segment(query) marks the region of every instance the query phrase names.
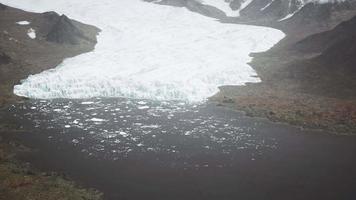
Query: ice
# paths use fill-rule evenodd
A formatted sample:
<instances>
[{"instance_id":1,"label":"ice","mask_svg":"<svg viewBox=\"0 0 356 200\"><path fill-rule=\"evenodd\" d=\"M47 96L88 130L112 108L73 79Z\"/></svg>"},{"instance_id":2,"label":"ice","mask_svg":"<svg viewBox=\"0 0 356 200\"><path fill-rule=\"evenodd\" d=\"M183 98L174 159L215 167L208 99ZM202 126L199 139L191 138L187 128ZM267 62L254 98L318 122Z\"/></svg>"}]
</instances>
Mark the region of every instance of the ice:
<instances>
[{"instance_id":1,"label":"ice","mask_svg":"<svg viewBox=\"0 0 356 200\"><path fill-rule=\"evenodd\" d=\"M148 103L144 101L139 101L138 104L141 105L146 105Z\"/></svg>"},{"instance_id":2,"label":"ice","mask_svg":"<svg viewBox=\"0 0 356 200\"><path fill-rule=\"evenodd\" d=\"M125 132L121 132L118 134L124 137L128 137L130 135Z\"/></svg>"},{"instance_id":3,"label":"ice","mask_svg":"<svg viewBox=\"0 0 356 200\"><path fill-rule=\"evenodd\" d=\"M31 28L27 31L27 35L32 39L36 39L36 31L32 28Z\"/></svg>"},{"instance_id":4,"label":"ice","mask_svg":"<svg viewBox=\"0 0 356 200\"><path fill-rule=\"evenodd\" d=\"M92 101L89 102L88 100L88 102L83 102L80 104L85 105L89 105L94 104L94 102L90 102Z\"/></svg>"},{"instance_id":5,"label":"ice","mask_svg":"<svg viewBox=\"0 0 356 200\"><path fill-rule=\"evenodd\" d=\"M103 119L97 118L94 118L90 119L90 121L97 122L104 122L107 120Z\"/></svg>"},{"instance_id":6,"label":"ice","mask_svg":"<svg viewBox=\"0 0 356 200\"><path fill-rule=\"evenodd\" d=\"M18 21L20 22L16 22L16 24L21 25L28 25L31 23L27 21Z\"/></svg>"},{"instance_id":7,"label":"ice","mask_svg":"<svg viewBox=\"0 0 356 200\"><path fill-rule=\"evenodd\" d=\"M35 12L55 11L85 23L93 24L102 30L98 39L98 43L94 51L73 58L67 59L55 69L30 76L19 85L15 86L14 93L20 96L43 99L62 98L122 97L161 100L179 100L191 102L198 102L202 101L218 92L218 86L225 85L243 85L248 82L260 82L255 72L248 64L251 60L250 53L266 51L283 38L285 34L278 30L264 27L221 23L212 18L200 15L181 7L164 6L139 0L59 0L55 1L41 0L34 1L14 0L0 0L1 3Z\"/></svg>"},{"instance_id":8,"label":"ice","mask_svg":"<svg viewBox=\"0 0 356 200\"><path fill-rule=\"evenodd\" d=\"M138 109L142 110L151 108L148 106L139 106Z\"/></svg>"},{"instance_id":9,"label":"ice","mask_svg":"<svg viewBox=\"0 0 356 200\"><path fill-rule=\"evenodd\" d=\"M159 125L145 125L140 128L144 129L146 128L151 129L156 129L162 127Z\"/></svg>"}]
</instances>

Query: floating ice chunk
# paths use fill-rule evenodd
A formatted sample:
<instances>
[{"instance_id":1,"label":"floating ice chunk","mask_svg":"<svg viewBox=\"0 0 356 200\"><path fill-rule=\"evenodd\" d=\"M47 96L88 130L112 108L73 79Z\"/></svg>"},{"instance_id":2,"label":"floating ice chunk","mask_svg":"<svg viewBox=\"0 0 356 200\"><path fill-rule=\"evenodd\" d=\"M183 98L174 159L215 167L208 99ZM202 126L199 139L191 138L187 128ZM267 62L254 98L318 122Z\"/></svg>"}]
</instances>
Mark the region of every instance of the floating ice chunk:
<instances>
[{"instance_id":1,"label":"floating ice chunk","mask_svg":"<svg viewBox=\"0 0 356 200\"><path fill-rule=\"evenodd\" d=\"M145 125L140 128L147 128L156 129L160 127L160 125Z\"/></svg>"},{"instance_id":2,"label":"floating ice chunk","mask_svg":"<svg viewBox=\"0 0 356 200\"><path fill-rule=\"evenodd\" d=\"M186 131L184 135L186 136L190 136L192 133L192 131Z\"/></svg>"},{"instance_id":3,"label":"floating ice chunk","mask_svg":"<svg viewBox=\"0 0 356 200\"><path fill-rule=\"evenodd\" d=\"M94 118L90 119L90 121L97 122L103 122L107 121L107 120L99 118Z\"/></svg>"},{"instance_id":4,"label":"floating ice chunk","mask_svg":"<svg viewBox=\"0 0 356 200\"><path fill-rule=\"evenodd\" d=\"M21 25L30 25L30 22L26 21L18 21L20 22L16 22L16 24Z\"/></svg>"},{"instance_id":5,"label":"floating ice chunk","mask_svg":"<svg viewBox=\"0 0 356 200\"><path fill-rule=\"evenodd\" d=\"M85 105L90 105L95 103L90 101L89 101L87 102L83 102L80 104Z\"/></svg>"},{"instance_id":6,"label":"floating ice chunk","mask_svg":"<svg viewBox=\"0 0 356 200\"><path fill-rule=\"evenodd\" d=\"M148 106L139 106L138 109L142 110L151 108Z\"/></svg>"},{"instance_id":7,"label":"floating ice chunk","mask_svg":"<svg viewBox=\"0 0 356 200\"><path fill-rule=\"evenodd\" d=\"M27 31L27 35L32 39L36 39L36 31L32 28L31 28Z\"/></svg>"},{"instance_id":8,"label":"floating ice chunk","mask_svg":"<svg viewBox=\"0 0 356 200\"><path fill-rule=\"evenodd\" d=\"M124 137L128 137L129 135L129 134L125 132L121 132L118 134Z\"/></svg>"},{"instance_id":9,"label":"floating ice chunk","mask_svg":"<svg viewBox=\"0 0 356 200\"><path fill-rule=\"evenodd\" d=\"M73 138L72 143L77 144L79 143L79 140L78 139L74 139Z\"/></svg>"},{"instance_id":10,"label":"floating ice chunk","mask_svg":"<svg viewBox=\"0 0 356 200\"><path fill-rule=\"evenodd\" d=\"M141 105L146 105L148 103L144 101L139 101L138 104Z\"/></svg>"}]
</instances>

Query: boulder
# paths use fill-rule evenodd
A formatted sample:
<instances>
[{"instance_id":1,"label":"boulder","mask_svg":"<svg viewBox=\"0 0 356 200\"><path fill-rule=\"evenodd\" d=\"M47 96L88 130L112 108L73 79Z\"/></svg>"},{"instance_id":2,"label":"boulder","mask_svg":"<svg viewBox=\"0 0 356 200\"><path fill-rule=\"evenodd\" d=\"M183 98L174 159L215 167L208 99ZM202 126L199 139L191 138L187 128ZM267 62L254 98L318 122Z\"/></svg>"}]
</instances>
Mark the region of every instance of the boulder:
<instances>
[{"instance_id":1,"label":"boulder","mask_svg":"<svg viewBox=\"0 0 356 200\"><path fill-rule=\"evenodd\" d=\"M4 53L1 53L0 51L0 65L5 64L6 64L10 63L11 59L11 58Z\"/></svg>"}]
</instances>

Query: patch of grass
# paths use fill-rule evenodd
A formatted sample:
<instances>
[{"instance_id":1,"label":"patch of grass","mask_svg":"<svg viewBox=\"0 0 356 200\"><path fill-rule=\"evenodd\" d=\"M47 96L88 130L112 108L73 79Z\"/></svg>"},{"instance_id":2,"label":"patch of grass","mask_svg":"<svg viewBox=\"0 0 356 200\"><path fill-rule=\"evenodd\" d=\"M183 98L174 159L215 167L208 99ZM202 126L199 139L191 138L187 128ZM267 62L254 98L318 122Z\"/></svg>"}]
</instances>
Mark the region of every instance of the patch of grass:
<instances>
[{"instance_id":1,"label":"patch of grass","mask_svg":"<svg viewBox=\"0 0 356 200\"><path fill-rule=\"evenodd\" d=\"M0 200L98 200L102 199L102 194L96 190L90 189L85 189L78 186L73 182L65 179L59 176L52 175L36 172L20 163L14 159L13 145L4 144L3 141L0 145Z\"/></svg>"}]
</instances>

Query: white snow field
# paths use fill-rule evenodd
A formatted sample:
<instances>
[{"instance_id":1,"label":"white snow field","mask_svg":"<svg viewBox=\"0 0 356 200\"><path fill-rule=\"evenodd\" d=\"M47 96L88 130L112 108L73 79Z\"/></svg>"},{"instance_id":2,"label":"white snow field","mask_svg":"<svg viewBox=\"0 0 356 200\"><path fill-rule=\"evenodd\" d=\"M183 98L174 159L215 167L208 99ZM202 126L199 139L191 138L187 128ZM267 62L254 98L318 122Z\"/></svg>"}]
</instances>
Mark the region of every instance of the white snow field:
<instances>
[{"instance_id":1,"label":"white snow field","mask_svg":"<svg viewBox=\"0 0 356 200\"><path fill-rule=\"evenodd\" d=\"M44 0L0 0L1 3L30 11L43 12L52 10L67 15L71 18L99 27L102 31L98 39L98 43L94 51L73 58L67 59L55 69L30 76L19 85L15 86L14 93L20 96L43 99L60 98L122 97L161 100L179 100L191 102L201 102L218 91L218 86L225 85L242 85L248 82L260 82L255 72L247 63L251 61L250 53L265 51L282 39L285 35L279 30L263 27L220 23L213 19L191 12L184 8L166 6L135 0L58 0L54 1Z\"/></svg>"}]
</instances>

